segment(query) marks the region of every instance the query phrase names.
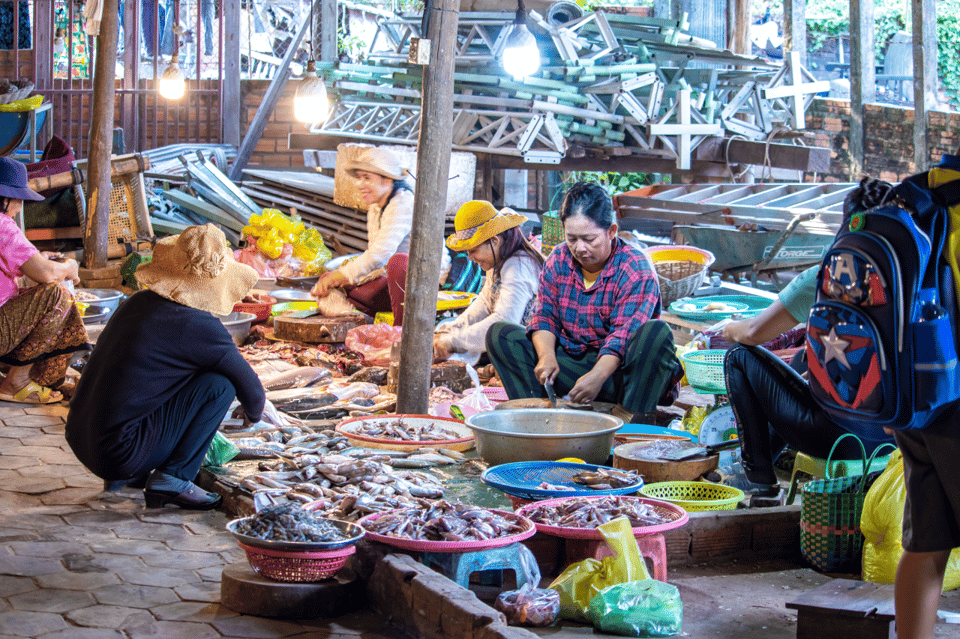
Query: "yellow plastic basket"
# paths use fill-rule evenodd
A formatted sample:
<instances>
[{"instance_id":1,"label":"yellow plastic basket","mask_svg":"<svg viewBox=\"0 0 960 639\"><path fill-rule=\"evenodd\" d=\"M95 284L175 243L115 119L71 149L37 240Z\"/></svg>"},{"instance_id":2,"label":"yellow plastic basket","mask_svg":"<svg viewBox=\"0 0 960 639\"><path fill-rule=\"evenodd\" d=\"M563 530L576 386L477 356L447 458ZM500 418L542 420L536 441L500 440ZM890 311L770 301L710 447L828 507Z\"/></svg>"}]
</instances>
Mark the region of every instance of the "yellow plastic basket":
<instances>
[{"instance_id":1,"label":"yellow plastic basket","mask_svg":"<svg viewBox=\"0 0 960 639\"><path fill-rule=\"evenodd\" d=\"M666 501L678 505L689 512L715 510L726 510L735 509L737 505L745 496L743 491L733 487L702 482L680 481L671 481L648 484L641 488L640 493L650 498Z\"/></svg>"}]
</instances>

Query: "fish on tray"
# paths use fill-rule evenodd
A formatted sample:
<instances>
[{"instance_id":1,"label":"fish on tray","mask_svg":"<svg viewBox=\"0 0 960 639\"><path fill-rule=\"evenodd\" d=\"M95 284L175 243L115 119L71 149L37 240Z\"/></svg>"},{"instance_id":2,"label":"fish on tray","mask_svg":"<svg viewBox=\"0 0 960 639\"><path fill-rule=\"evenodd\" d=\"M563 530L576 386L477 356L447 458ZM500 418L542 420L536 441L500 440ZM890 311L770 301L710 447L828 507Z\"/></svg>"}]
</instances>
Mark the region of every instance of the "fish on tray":
<instances>
[{"instance_id":1,"label":"fish on tray","mask_svg":"<svg viewBox=\"0 0 960 639\"><path fill-rule=\"evenodd\" d=\"M291 502L285 504L265 508L253 516L239 521L235 527L236 532L265 540L296 542L333 542L346 540L350 537L340 528L325 518L306 510L299 504Z\"/></svg>"},{"instance_id":2,"label":"fish on tray","mask_svg":"<svg viewBox=\"0 0 960 639\"><path fill-rule=\"evenodd\" d=\"M535 522L550 526L568 528L594 528L619 517L625 517L630 521L631 527L648 527L673 521L674 515L663 515L653 506L638 500L616 496L606 496L601 498L568 498L557 504L537 506L525 512L526 516Z\"/></svg>"},{"instance_id":3,"label":"fish on tray","mask_svg":"<svg viewBox=\"0 0 960 639\"><path fill-rule=\"evenodd\" d=\"M387 536L419 540L455 542L487 540L514 535L524 531L520 519L517 515L499 513L483 508L440 500L424 506L407 508L386 514L364 525L365 529L373 533Z\"/></svg>"},{"instance_id":4,"label":"fish on tray","mask_svg":"<svg viewBox=\"0 0 960 639\"><path fill-rule=\"evenodd\" d=\"M574 482L596 490L605 490L622 488L637 485L640 481L640 477L634 472L625 472L614 470L600 468L595 471L586 471L577 473L571 476Z\"/></svg>"},{"instance_id":5,"label":"fish on tray","mask_svg":"<svg viewBox=\"0 0 960 639\"><path fill-rule=\"evenodd\" d=\"M445 441L463 439L464 435L457 431L442 426L442 422L435 422L423 423L419 421L415 423L408 422L401 417L394 420L372 421L358 423L353 433L357 435L378 439L389 439L406 442L429 441Z\"/></svg>"}]
</instances>

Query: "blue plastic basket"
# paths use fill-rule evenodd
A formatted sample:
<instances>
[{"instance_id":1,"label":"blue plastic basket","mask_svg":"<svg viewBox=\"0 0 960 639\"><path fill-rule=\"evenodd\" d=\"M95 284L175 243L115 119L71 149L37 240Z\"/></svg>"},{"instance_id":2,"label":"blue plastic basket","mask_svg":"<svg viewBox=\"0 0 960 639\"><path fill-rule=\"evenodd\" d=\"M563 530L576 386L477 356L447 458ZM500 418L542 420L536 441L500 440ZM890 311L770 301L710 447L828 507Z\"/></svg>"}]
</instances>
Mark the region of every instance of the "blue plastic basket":
<instances>
[{"instance_id":1,"label":"blue plastic basket","mask_svg":"<svg viewBox=\"0 0 960 639\"><path fill-rule=\"evenodd\" d=\"M715 322L730 317L735 313L744 318L755 317L772 304L773 300L757 296L747 295L718 295L720 296L688 297L679 299L670 304L669 311L679 317L694 321L711 321ZM714 302L724 303L736 310L724 311L705 311L705 307ZM684 305L693 305L696 309L686 310Z\"/></svg>"},{"instance_id":2,"label":"blue plastic basket","mask_svg":"<svg viewBox=\"0 0 960 639\"><path fill-rule=\"evenodd\" d=\"M523 499L538 500L563 497L610 495L626 495L638 492L644 485L642 478L634 485L615 489L595 490L574 482L573 477L577 473L604 469L622 473L626 471L605 466L554 461L531 461L503 464L492 467L483 472L481 477L484 482L501 490L509 495ZM570 486L572 490L561 491L537 488L543 482L560 486Z\"/></svg>"}]
</instances>

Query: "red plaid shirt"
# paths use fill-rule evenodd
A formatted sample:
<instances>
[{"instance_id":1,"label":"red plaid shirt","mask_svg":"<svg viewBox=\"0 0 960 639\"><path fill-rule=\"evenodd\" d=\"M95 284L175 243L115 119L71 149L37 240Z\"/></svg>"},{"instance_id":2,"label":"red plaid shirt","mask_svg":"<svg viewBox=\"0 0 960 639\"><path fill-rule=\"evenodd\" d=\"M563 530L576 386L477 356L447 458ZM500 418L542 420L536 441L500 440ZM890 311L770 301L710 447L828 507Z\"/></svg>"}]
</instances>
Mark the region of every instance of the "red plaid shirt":
<instances>
[{"instance_id":1,"label":"red plaid shirt","mask_svg":"<svg viewBox=\"0 0 960 639\"><path fill-rule=\"evenodd\" d=\"M556 335L562 348L569 354L576 356L589 351L599 351L599 355L612 354L624 360L628 339L646 321L660 317L661 299L657 275L643 252L615 237L611 255L591 289L584 289L582 269L574 260L566 244L558 245L548 258L540 276L539 290L534 315L527 327L528 333L539 330L547 330Z\"/></svg>"}]
</instances>

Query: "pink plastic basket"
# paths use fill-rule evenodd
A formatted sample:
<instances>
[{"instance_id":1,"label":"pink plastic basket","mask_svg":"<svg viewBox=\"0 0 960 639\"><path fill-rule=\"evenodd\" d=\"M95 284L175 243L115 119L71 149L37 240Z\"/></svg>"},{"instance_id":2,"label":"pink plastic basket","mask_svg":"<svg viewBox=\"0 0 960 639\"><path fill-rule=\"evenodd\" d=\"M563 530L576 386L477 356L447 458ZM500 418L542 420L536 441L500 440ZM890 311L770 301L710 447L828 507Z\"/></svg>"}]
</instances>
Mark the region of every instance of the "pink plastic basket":
<instances>
[{"instance_id":1,"label":"pink plastic basket","mask_svg":"<svg viewBox=\"0 0 960 639\"><path fill-rule=\"evenodd\" d=\"M356 545L351 545L338 550L319 552L305 552L283 551L250 546L238 541L238 545L243 549L252 568L259 575L275 581L308 583L332 578L345 564L348 557L356 552Z\"/></svg>"},{"instance_id":2,"label":"pink plastic basket","mask_svg":"<svg viewBox=\"0 0 960 639\"><path fill-rule=\"evenodd\" d=\"M689 515L684 509L669 502L640 497L617 495L618 499L636 500L652 506L660 516L672 518L671 520L655 526L636 527L632 529L635 536L648 535L662 532L683 526L689 519ZM596 528L584 528L560 527L534 522L538 531L555 536L570 539L579 539L602 540L602 536ZM536 508L544 506L557 506L572 499L601 500L610 498L610 496L599 496L595 497L573 497L552 499L535 502L522 507L516 513L527 518L528 513Z\"/></svg>"},{"instance_id":3,"label":"pink plastic basket","mask_svg":"<svg viewBox=\"0 0 960 639\"><path fill-rule=\"evenodd\" d=\"M531 520L516 513L490 509L491 511L507 518L518 518L522 531L514 535L484 540L457 542L431 541L396 537L374 533L367 529L368 524L392 511L370 514L356 522L366 530L365 538L406 550L440 553L450 553L474 551L501 547L530 538L537 532L537 528Z\"/></svg>"}]
</instances>

